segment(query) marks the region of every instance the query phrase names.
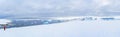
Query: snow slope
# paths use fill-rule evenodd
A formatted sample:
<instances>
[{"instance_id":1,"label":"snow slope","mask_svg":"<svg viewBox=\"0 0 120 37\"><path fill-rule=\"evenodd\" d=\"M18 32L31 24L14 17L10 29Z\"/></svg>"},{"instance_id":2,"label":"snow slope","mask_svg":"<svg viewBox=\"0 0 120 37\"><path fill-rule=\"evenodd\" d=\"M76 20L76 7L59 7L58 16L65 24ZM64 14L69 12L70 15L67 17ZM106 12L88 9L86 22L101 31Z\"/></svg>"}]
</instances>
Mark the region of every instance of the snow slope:
<instances>
[{"instance_id":1,"label":"snow slope","mask_svg":"<svg viewBox=\"0 0 120 37\"><path fill-rule=\"evenodd\" d=\"M0 36L3 37L120 37L119 33L120 35L120 22L119 24L120 21L116 20L112 21L82 21L76 20L78 21L73 21L61 23L53 24L44 25L32 26L27 27L15 28L8 29L5 31L1 29L0 32Z\"/></svg>"}]
</instances>

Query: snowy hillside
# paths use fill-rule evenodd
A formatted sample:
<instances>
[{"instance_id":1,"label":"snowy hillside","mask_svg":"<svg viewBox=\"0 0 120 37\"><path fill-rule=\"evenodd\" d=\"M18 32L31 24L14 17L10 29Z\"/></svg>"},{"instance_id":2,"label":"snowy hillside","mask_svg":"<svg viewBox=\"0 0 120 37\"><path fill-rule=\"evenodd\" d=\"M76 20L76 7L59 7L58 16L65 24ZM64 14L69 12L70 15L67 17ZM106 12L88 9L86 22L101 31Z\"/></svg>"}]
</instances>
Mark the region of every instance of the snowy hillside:
<instances>
[{"instance_id":1,"label":"snowy hillside","mask_svg":"<svg viewBox=\"0 0 120 37\"><path fill-rule=\"evenodd\" d=\"M73 21L61 23L52 24L44 25L32 26L28 27L14 28L8 29L5 31L1 29L0 32L1 33L0 36L3 37L120 37L119 35L120 33L120 29L119 31L120 27L119 28L120 24L119 26L120 22L119 24L120 21L115 20L117 21L82 21L76 20L78 21Z\"/></svg>"}]
</instances>

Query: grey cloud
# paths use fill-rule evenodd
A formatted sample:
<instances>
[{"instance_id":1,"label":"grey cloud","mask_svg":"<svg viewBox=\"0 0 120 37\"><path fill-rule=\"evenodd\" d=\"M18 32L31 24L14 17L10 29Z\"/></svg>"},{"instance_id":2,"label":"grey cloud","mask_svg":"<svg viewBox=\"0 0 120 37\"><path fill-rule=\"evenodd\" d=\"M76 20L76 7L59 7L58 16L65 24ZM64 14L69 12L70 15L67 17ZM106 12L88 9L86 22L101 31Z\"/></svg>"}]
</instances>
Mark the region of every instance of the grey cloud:
<instances>
[{"instance_id":1,"label":"grey cloud","mask_svg":"<svg viewBox=\"0 0 120 37\"><path fill-rule=\"evenodd\" d=\"M119 8L120 10L119 5L119 0L113 1L115 0L88 0L90 1L86 0L3 0L5 1L0 0L1 1L2 1L0 4L1 5L0 8L0 12L1 14L0 15L3 16L8 16L6 15L10 16L11 14L12 18L14 15L15 17L20 16L39 16L43 17L58 16L89 16L94 15L98 16L101 15L99 16L109 15L113 15L113 16L116 14L106 14L108 13L112 13L116 12L119 13ZM115 2L117 3L114 3Z\"/></svg>"}]
</instances>

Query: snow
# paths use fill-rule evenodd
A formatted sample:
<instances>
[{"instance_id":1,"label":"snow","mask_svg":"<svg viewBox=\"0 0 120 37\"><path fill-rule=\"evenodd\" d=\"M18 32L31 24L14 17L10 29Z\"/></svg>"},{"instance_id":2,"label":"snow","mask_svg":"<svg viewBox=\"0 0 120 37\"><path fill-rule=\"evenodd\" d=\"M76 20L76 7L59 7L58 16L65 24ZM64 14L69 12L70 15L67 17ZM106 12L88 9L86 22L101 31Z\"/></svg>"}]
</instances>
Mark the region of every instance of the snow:
<instances>
[{"instance_id":1,"label":"snow","mask_svg":"<svg viewBox=\"0 0 120 37\"><path fill-rule=\"evenodd\" d=\"M0 36L3 37L120 37L119 33L120 35L120 22L119 24L120 21L119 20L107 21L99 21L101 20L97 21L83 21L75 20L77 21L64 22L64 23L50 24L45 25L31 26L27 27L15 28L8 29L5 31L1 29L0 32Z\"/></svg>"},{"instance_id":2,"label":"snow","mask_svg":"<svg viewBox=\"0 0 120 37\"><path fill-rule=\"evenodd\" d=\"M0 24L7 24L11 22L11 20L4 19L0 19Z\"/></svg>"}]
</instances>

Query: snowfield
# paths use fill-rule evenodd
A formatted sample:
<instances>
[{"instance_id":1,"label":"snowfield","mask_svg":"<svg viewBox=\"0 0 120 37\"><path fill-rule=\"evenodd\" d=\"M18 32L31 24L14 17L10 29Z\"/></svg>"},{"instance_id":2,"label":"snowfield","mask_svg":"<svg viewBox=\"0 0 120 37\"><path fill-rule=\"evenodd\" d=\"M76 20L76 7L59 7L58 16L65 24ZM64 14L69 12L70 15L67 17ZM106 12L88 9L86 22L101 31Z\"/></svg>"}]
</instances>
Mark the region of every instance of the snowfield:
<instances>
[{"instance_id":1,"label":"snowfield","mask_svg":"<svg viewBox=\"0 0 120 37\"><path fill-rule=\"evenodd\" d=\"M120 37L119 33L120 35L120 21L119 20L103 21L97 20L99 21L83 21L75 20L77 21L73 21L61 23L51 24L43 25L31 26L27 27L13 28L8 29L5 31L1 29L0 32L0 36L3 37Z\"/></svg>"}]
</instances>

